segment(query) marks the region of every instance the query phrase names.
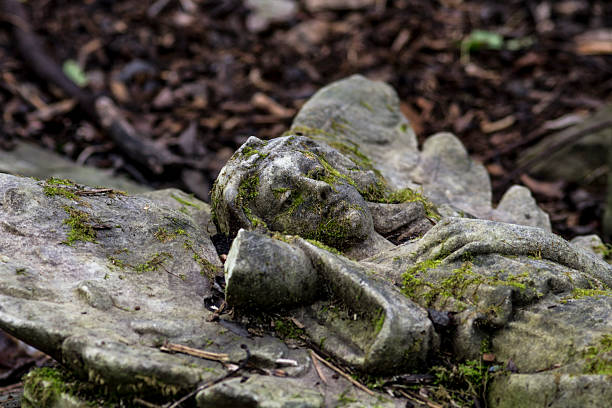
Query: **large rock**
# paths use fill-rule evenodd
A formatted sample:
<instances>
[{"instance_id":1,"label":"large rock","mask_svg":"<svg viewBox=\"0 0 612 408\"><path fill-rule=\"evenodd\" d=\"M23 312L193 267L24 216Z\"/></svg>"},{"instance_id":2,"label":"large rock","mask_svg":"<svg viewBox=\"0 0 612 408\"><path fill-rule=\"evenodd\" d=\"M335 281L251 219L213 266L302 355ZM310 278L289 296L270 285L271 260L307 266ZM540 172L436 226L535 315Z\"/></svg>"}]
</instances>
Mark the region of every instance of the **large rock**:
<instances>
[{"instance_id":1,"label":"large rock","mask_svg":"<svg viewBox=\"0 0 612 408\"><path fill-rule=\"evenodd\" d=\"M207 232L208 205L176 190L167 190L139 196L126 196L110 189L101 191L59 179L43 181L0 174L0 328L49 354L82 379L93 383L95 389L108 390L131 402L135 394L145 398L177 399L203 382L218 379L229 371L223 364L183 354L170 354L159 350L166 341L225 355L230 361L237 362L246 357L241 345L247 345L253 365L275 368L277 359L292 359L296 365L283 368L286 375L299 377L289 381L292 388L313 389L301 396L270 392L271 383L276 390L283 389L286 378L266 379L242 391L251 406L322 406L321 401L334 401L351 384L342 379L332 381L329 388L317 387L319 379L304 349L289 349L281 340L269 334L252 338L239 323L223 320L215 323L203 300L212 296L213 277L221 272L221 265ZM39 407L70 402L74 407L91 404L82 393L63 385L59 394L51 400L41 398L50 394L35 392L41 387L57 393L57 387L48 379L41 382L32 377L38 386L27 385L24 403ZM197 400L200 406L234 405L236 391L230 383L226 386L213 387ZM361 400L370 401L369 395L355 390L354 395Z\"/></svg>"},{"instance_id":2,"label":"large rock","mask_svg":"<svg viewBox=\"0 0 612 408\"><path fill-rule=\"evenodd\" d=\"M470 159L464 147L452 134L433 135L419 152L413 133L399 111L397 97L388 86L356 76L326 86L302 107L289 133L268 143L251 138L223 169L213 192L213 205L220 231L234 236L238 228L275 231L316 239L361 260L361 264L295 239L278 246L278 255L302 249L307 255L301 265L311 264L326 297L354 307L361 306L360 293L366 288L399 286L406 297L437 314L451 314L455 327L443 333L443 341L457 359L479 359L484 344L501 361L511 361L527 381L566 374L579 375L583 383L597 385L610 366L609 334L612 330L612 268L585 245L573 245L550 232L550 221L525 188L516 186L507 191L496 210L492 208L490 181L483 167ZM381 359L367 359L371 345L384 338L383 332L367 340L358 334L372 329L338 324L339 319L318 316L319 331L309 326L308 307L293 316L299 316L312 340L333 338L327 351L351 364L375 371L375 367L398 369ZM407 230L424 220L440 214L445 217L419 239L394 247L387 244L374 245L381 233L388 237L401 216L410 220ZM257 280L265 266L276 265L276 276L284 276L282 264L274 264L272 251L260 251L262 258L239 271L240 281L252 306L263 307L267 301L247 293L249 279ZM414 190L398 201L417 201L425 211L393 203L399 192L405 193L417 183L421 185L423 199L417 199ZM497 394L491 396L492 404L505 404L502 378L495 380ZM291 282L275 281L276 290L300 293ZM334 220L340 220L334 234L315 234ZM226 268L229 296L234 276L231 262ZM571 400L578 388L568 383L563 395ZM435 342L429 341L422 352L436 351ZM252 239L244 235L235 240L235 246ZM369 302L387 313L384 305ZM343 339L334 333L350 333ZM300 301L313 302L311 295ZM407 302L395 299L394 306ZM535 385L526 394L538 391ZM316 300L310 310L319 308ZM348 336L358 338L351 344Z\"/></svg>"}]
</instances>

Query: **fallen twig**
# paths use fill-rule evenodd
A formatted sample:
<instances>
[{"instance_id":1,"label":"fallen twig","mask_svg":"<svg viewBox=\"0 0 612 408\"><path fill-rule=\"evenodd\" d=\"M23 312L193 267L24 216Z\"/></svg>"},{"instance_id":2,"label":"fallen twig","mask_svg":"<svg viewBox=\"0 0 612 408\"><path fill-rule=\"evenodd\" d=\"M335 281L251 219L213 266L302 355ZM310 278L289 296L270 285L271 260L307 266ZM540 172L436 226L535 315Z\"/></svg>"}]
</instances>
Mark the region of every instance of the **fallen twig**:
<instances>
[{"instance_id":1,"label":"fallen twig","mask_svg":"<svg viewBox=\"0 0 612 408\"><path fill-rule=\"evenodd\" d=\"M318 360L315 355L313 351L309 349L309 353L314 366L316 372L319 377L322 381L323 383L327 384L327 381L319 365Z\"/></svg>"},{"instance_id":2,"label":"fallen twig","mask_svg":"<svg viewBox=\"0 0 612 408\"><path fill-rule=\"evenodd\" d=\"M337 373L342 376L350 382L356 387L367 393L372 396L376 394L364 385L352 378L351 376L318 355L318 354L311 350L311 356L313 356L321 362Z\"/></svg>"},{"instance_id":3,"label":"fallen twig","mask_svg":"<svg viewBox=\"0 0 612 408\"><path fill-rule=\"evenodd\" d=\"M217 379L213 380L201 385L178 400L168 406L167 408L176 408L183 402L195 395L201 391L225 380L226 379L231 377L241 370L245 368L249 361L251 355L249 350L247 346L243 344L241 348L245 350L246 354L245 359L241 360L239 366L235 369L229 372L223 376Z\"/></svg>"},{"instance_id":4,"label":"fallen twig","mask_svg":"<svg viewBox=\"0 0 612 408\"><path fill-rule=\"evenodd\" d=\"M419 403L424 404L431 408L443 408L443 406L428 400L417 394L416 394L402 390L397 390L400 394L406 398Z\"/></svg>"},{"instance_id":5,"label":"fallen twig","mask_svg":"<svg viewBox=\"0 0 612 408\"><path fill-rule=\"evenodd\" d=\"M228 354L222 353L217 353L209 352L202 350L178 344L171 343L167 343L160 347L160 351L173 352L177 352L181 353L214 361L223 362L229 361L229 357Z\"/></svg>"},{"instance_id":6,"label":"fallen twig","mask_svg":"<svg viewBox=\"0 0 612 408\"><path fill-rule=\"evenodd\" d=\"M12 384L4 387L0 387L0 394L2 393L11 391L23 387L23 382L19 382L19 383Z\"/></svg>"}]
</instances>

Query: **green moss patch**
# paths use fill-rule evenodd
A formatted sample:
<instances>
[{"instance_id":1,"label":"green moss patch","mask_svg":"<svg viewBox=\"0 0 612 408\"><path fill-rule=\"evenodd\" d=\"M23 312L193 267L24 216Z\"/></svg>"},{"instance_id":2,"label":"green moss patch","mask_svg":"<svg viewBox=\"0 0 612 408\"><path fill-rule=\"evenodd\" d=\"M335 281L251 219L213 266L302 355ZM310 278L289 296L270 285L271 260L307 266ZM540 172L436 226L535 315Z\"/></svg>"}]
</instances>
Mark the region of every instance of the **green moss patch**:
<instances>
[{"instance_id":1,"label":"green moss patch","mask_svg":"<svg viewBox=\"0 0 612 408\"><path fill-rule=\"evenodd\" d=\"M565 297L561 299L561 303L566 303L570 300L582 299L586 297L612 297L612 290L606 289L590 289L576 288L572 290L570 295Z\"/></svg>"},{"instance_id":2,"label":"green moss patch","mask_svg":"<svg viewBox=\"0 0 612 408\"><path fill-rule=\"evenodd\" d=\"M53 197L54 196L61 196L78 201L79 197L75 193L76 187L75 183L70 180L51 177L44 182L43 189L45 195Z\"/></svg>"},{"instance_id":3,"label":"green moss patch","mask_svg":"<svg viewBox=\"0 0 612 408\"><path fill-rule=\"evenodd\" d=\"M260 159L266 158L269 154L267 153L261 153L260 151L249 146L244 146L241 151L242 156L246 158L250 157L256 154L258 155Z\"/></svg>"},{"instance_id":4,"label":"green moss patch","mask_svg":"<svg viewBox=\"0 0 612 408\"><path fill-rule=\"evenodd\" d=\"M267 228L266 223L260 218L253 213L248 204L258 196L259 177L255 174L254 176L248 177L242 180L239 186L238 192L237 205L241 207L245 215L253 227L262 226Z\"/></svg>"},{"instance_id":5,"label":"green moss patch","mask_svg":"<svg viewBox=\"0 0 612 408\"><path fill-rule=\"evenodd\" d=\"M443 279L435 282L425 279L429 270L437 268L441 262L441 258L420 262L407 270L402 276L401 290L407 297L431 307L436 301L442 301L444 306L447 300L454 300L459 303L455 305L462 309L474 302L472 298L480 285L499 286L509 286L524 292L533 283L527 272L514 275L508 274L503 271L499 271L489 276L479 274L472 271L472 260L465 260L460 268L453 269L451 273Z\"/></svg>"},{"instance_id":6,"label":"green moss patch","mask_svg":"<svg viewBox=\"0 0 612 408\"><path fill-rule=\"evenodd\" d=\"M138 264L132 267L136 272L140 274L148 272L153 272L157 271L162 268L165 262L169 259L173 258L172 254L165 252L157 253L153 254L148 260L140 264Z\"/></svg>"},{"instance_id":7,"label":"green moss patch","mask_svg":"<svg viewBox=\"0 0 612 408\"><path fill-rule=\"evenodd\" d=\"M174 194L170 194L171 199L172 198L184 206L188 207L192 207L198 210L200 210L201 209L199 205L196 204L182 198Z\"/></svg>"},{"instance_id":8,"label":"green moss patch","mask_svg":"<svg viewBox=\"0 0 612 408\"><path fill-rule=\"evenodd\" d=\"M155 238L159 240L160 242L165 243L172 241L178 236L181 235L186 235L186 233L184 229L180 228L173 231L169 231L165 228L161 227L154 233Z\"/></svg>"},{"instance_id":9,"label":"green moss patch","mask_svg":"<svg viewBox=\"0 0 612 408\"><path fill-rule=\"evenodd\" d=\"M602 337L596 345L588 347L583 353L583 357L585 361L584 373L588 374L594 374L612 376L612 334L607 334Z\"/></svg>"},{"instance_id":10,"label":"green moss patch","mask_svg":"<svg viewBox=\"0 0 612 408\"><path fill-rule=\"evenodd\" d=\"M115 387L106 385L100 380L99 384L80 380L68 371L60 367L45 367L32 369L24 378L24 397L33 406L43 406L48 407L80 404L93 407L134 408L144 406L138 400L146 401L157 407L175 400L178 389L171 390L169 386L159 394L141 387L130 386L124 387L120 385ZM166 391L167 397L163 397L164 391ZM146 382L142 381L147 385L154 385ZM119 388L123 388L121 394Z\"/></svg>"},{"instance_id":11,"label":"green moss patch","mask_svg":"<svg viewBox=\"0 0 612 408\"><path fill-rule=\"evenodd\" d=\"M91 242L95 243L96 231L93 226L91 216L87 213L81 210L79 210L71 206L64 206L63 209L69 216L62 222L70 227L66 241L62 242L68 245L72 245L77 241Z\"/></svg>"},{"instance_id":12,"label":"green moss patch","mask_svg":"<svg viewBox=\"0 0 612 408\"><path fill-rule=\"evenodd\" d=\"M275 331L279 338L284 340L288 339L299 340L303 340L307 339L304 329L298 327L289 319L283 318L285 319L277 319L273 321L273 326Z\"/></svg>"}]
</instances>

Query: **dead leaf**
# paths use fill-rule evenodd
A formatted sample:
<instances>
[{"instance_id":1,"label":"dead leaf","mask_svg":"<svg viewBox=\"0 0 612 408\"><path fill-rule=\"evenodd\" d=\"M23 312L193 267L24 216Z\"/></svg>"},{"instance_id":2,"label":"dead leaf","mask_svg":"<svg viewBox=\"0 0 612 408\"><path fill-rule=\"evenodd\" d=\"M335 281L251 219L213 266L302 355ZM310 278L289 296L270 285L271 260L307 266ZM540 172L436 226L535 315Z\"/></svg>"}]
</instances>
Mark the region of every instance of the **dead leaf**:
<instances>
[{"instance_id":1,"label":"dead leaf","mask_svg":"<svg viewBox=\"0 0 612 408\"><path fill-rule=\"evenodd\" d=\"M553 182L549 182L539 181L532 178L525 174L520 175L520 179L532 192L546 196L555 199L560 199L564 197L563 188L565 185L564 181Z\"/></svg>"},{"instance_id":2,"label":"dead leaf","mask_svg":"<svg viewBox=\"0 0 612 408\"><path fill-rule=\"evenodd\" d=\"M47 105L28 115L28 121L33 120L37 120L48 121L57 116L69 112L73 109L77 102L73 99L67 99L48 105Z\"/></svg>"},{"instance_id":3,"label":"dead leaf","mask_svg":"<svg viewBox=\"0 0 612 408\"><path fill-rule=\"evenodd\" d=\"M499 177L503 176L507 174L506 170L500 165L496 163L494 163L486 165L486 168L490 175L494 176Z\"/></svg>"},{"instance_id":4,"label":"dead leaf","mask_svg":"<svg viewBox=\"0 0 612 408\"><path fill-rule=\"evenodd\" d=\"M129 92L123 82L114 79L110 81L110 88L112 93L116 100L122 103L127 103L130 99Z\"/></svg>"},{"instance_id":5,"label":"dead leaf","mask_svg":"<svg viewBox=\"0 0 612 408\"><path fill-rule=\"evenodd\" d=\"M265 94L261 92L257 92L252 96L251 101L254 106L260 109L266 110L272 114L279 117L292 117L295 113L294 109L286 108L281 105L273 99Z\"/></svg>"},{"instance_id":6,"label":"dead leaf","mask_svg":"<svg viewBox=\"0 0 612 408\"><path fill-rule=\"evenodd\" d=\"M515 123L515 119L514 115L509 115L494 122L488 122L487 120L483 120L480 125L480 127L483 132L488 134L498 132L507 128L511 126Z\"/></svg>"},{"instance_id":7,"label":"dead leaf","mask_svg":"<svg viewBox=\"0 0 612 408\"><path fill-rule=\"evenodd\" d=\"M496 358L495 354L491 353L484 353L482 356L482 360L485 362L494 362Z\"/></svg>"},{"instance_id":8,"label":"dead leaf","mask_svg":"<svg viewBox=\"0 0 612 408\"><path fill-rule=\"evenodd\" d=\"M422 120L420 115L407 103L401 102L400 106L400 110L409 121L414 131L418 135L423 133L424 129Z\"/></svg>"},{"instance_id":9,"label":"dead leaf","mask_svg":"<svg viewBox=\"0 0 612 408\"><path fill-rule=\"evenodd\" d=\"M575 49L578 54L585 55L599 55L612 54L612 29L600 29L598 30L594 30L588 31L580 35L575 38Z\"/></svg>"}]
</instances>

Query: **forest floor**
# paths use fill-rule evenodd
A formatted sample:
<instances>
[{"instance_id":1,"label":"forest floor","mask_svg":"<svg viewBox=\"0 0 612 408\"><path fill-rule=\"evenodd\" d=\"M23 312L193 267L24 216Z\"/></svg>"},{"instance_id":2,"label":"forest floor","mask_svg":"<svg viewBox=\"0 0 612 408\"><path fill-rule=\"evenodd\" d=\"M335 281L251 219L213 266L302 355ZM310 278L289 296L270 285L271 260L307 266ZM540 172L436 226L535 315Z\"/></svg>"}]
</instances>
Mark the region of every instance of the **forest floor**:
<instances>
[{"instance_id":1,"label":"forest floor","mask_svg":"<svg viewBox=\"0 0 612 408\"><path fill-rule=\"evenodd\" d=\"M254 1L230 0L85 1L79 2L40 0L25 2L30 24L56 62L76 80L83 80L87 92L110 95L140 134L197 166L188 168L171 164L156 172L137 164L62 91L39 77L16 49L11 31L15 22L3 14L0 19L0 148L9 150L18 139L34 142L83 164L116 170L154 188L179 187L207 201L212 182L232 152L252 134L264 139L276 137L289 127L293 116L315 91L332 81L357 73L390 83L399 93L403 113L409 118L421 142L435 132L450 131L459 136L473 157L484 163L491 174L495 200L503 194L510 181L541 187L535 193L537 201L551 216L554 231L566 237L599 232L605 193L605 175L586 187L564 182L540 184L527 174L513 174L522 151L556 129L551 124L586 116L610 102L612 91L612 3L604 0L571 0L555 1L511 0L505 1L419 0L299 1L269 23L254 11ZM0 387L10 383L17 364L7 367L0 363ZM364 4L364 8L336 10L319 9L327 4Z\"/></svg>"}]
</instances>

